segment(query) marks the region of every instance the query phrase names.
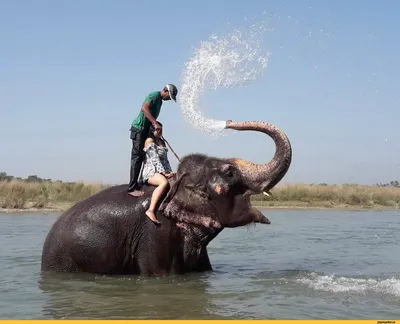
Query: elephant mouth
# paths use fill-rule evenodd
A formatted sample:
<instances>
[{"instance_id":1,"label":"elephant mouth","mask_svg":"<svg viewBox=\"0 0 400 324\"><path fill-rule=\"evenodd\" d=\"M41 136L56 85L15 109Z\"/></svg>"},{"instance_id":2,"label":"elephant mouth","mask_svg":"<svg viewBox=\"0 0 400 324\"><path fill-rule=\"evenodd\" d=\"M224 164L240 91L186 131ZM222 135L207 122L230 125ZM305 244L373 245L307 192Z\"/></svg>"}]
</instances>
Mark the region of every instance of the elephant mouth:
<instances>
[{"instance_id":1,"label":"elephant mouth","mask_svg":"<svg viewBox=\"0 0 400 324\"><path fill-rule=\"evenodd\" d=\"M250 208L250 214L253 220L253 223L267 224L267 225L271 224L270 220L259 210L256 208L252 206Z\"/></svg>"},{"instance_id":2,"label":"elephant mouth","mask_svg":"<svg viewBox=\"0 0 400 324\"><path fill-rule=\"evenodd\" d=\"M246 195L246 200L248 208L249 218L253 220L253 223L268 224L268 225L271 224L270 220L257 208L251 205L250 195Z\"/></svg>"},{"instance_id":3,"label":"elephant mouth","mask_svg":"<svg viewBox=\"0 0 400 324\"><path fill-rule=\"evenodd\" d=\"M228 221L224 225L224 227L233 228L238 227L245 226L256 223L269 225L271 222L259 209L251 205L250 199L250 195L247 194L240 197L241 198L237 197L236 204L236 208L233 209Z\"/></svg>"}]
</instances>

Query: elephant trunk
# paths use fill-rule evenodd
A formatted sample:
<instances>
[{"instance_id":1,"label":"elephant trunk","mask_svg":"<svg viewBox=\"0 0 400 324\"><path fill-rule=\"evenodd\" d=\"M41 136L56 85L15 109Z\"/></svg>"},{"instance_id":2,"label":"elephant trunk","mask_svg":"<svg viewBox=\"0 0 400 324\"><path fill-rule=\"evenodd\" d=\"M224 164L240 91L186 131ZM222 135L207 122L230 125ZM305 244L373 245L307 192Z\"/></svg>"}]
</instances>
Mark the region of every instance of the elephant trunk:
<instances>
[{"instance_id":1,"label":"elephant trunk","mask_svg":"<svg viewBox=\"0 0 400 324\"><path fill-rule=\"evenodd\" d=\"M284 177L290 166L292 158L292 150L290 142L286 134L274 125L268 123L251 121L247 122L237 122L227 121L226 128L242 131L244 130L257 131L262 132L268 135L274 140L276 148L274 156L267 164L259 165L242 159L236 158L230 160L241 170L245 183L254 195L263 192L264 194L269 195L269 191Z\"/></svg>"}]
</instances>

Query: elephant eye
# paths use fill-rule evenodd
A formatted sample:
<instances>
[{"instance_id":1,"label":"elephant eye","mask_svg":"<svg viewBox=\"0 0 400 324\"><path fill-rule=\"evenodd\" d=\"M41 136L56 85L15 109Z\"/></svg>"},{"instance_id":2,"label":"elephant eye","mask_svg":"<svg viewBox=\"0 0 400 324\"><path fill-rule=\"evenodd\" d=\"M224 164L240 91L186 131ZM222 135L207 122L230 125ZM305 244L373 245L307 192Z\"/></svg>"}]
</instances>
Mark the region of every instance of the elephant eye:
<instances>
[{"instance_id":1,"label":"elephant eye","mask_svg":"<svg viewBox=\"0 0 400 324\"><path fill-rule=\"evenodd\" d=\"M230 177L228 178L233 177L234 173L233 175L232 165L228 164L224 164L221 168L222 173L223 171L224 176L228 177Z\"/></svg>"},{"instance_id":2,"label":"elephant eye","mask_svg":"<svg viewBox=\"0 0 400 324\"><path fill-rule=\"evenodd\" d=\"M233 175L232 169L231 171L230 169L226 171L225 174L227 177L232 177Z\"/></svg>"}]
</instances>

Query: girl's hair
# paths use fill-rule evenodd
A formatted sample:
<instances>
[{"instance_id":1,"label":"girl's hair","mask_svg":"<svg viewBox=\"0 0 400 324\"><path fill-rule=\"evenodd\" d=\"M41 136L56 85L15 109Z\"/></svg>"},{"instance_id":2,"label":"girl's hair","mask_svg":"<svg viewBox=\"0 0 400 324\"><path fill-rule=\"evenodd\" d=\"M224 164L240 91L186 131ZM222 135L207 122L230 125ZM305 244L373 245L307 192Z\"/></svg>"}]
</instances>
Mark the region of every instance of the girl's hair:
<instances>
[{"instance_id":1,"label":"girl's hair","mask_svg":"<svg viewBox=\"0 0 400 324\"><path fill-rule=\"evenodd\" d=\"M151 125L149 129L148 137L152 138L154 142L155 141L156 141L156 137L155 139L154 133L155 129L153 125ZM165 142L162 137L162 135L159 139L158 137L157 140L158 140L163 144L161 145L165 146ZM161 122L158 122L158 123L161 127L162 128L163 126Z\"/></svg>"}]
</instances>

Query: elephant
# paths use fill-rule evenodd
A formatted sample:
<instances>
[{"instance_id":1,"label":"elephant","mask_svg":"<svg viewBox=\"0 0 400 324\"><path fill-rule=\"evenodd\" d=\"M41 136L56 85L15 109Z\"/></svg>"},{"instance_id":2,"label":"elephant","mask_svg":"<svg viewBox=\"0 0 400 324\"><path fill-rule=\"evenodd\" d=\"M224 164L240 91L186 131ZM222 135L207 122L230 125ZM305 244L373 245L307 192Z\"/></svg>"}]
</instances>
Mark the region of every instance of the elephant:
<instances>
[{"instance_id":1,"label":"elephant","mask_svg":"<svg viewBox=\"0 0 400 324\"><path fill-rule=\"evenodd\" d=\"M133 197L126 192L127 185L115 185L102 190L78 202L58 217L48 233L43 246L41 264L41 272L80 272L104 275L120 275L159 276L180 275L191 272L213 271L206 246L225 228L233 228L256 223L269 225L271 221L250 203L250 195L263 193L269 195L272 188L278 184L288 171L292 160L292 150L290 141L284 132L270 123L254 121L236 122L227 120L225 128L240 131L250 130L264 133L273 139L276 148L274 156L268 163L260 165L238 158L219 158L200 153L194 153L184 156L178 165L175 178L169 179L169 188L157 208L156 216L161 222L161 226L157 226L145 215L154 187L145 185L143 189L144 193L141 197Z\"/></svg>"}]
</instances>

